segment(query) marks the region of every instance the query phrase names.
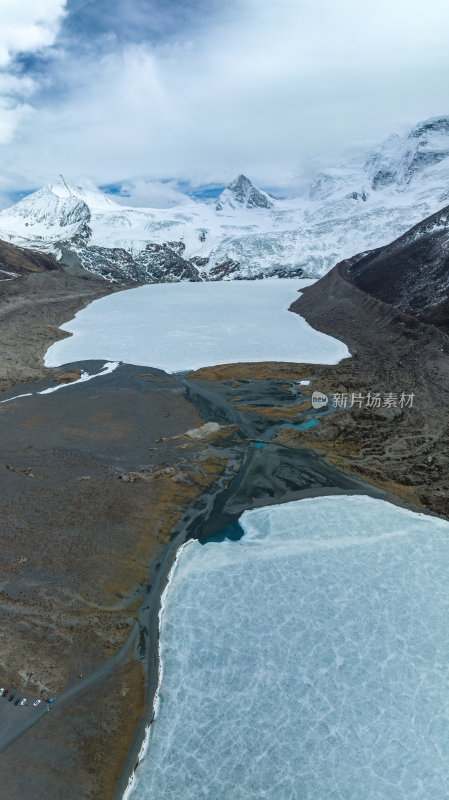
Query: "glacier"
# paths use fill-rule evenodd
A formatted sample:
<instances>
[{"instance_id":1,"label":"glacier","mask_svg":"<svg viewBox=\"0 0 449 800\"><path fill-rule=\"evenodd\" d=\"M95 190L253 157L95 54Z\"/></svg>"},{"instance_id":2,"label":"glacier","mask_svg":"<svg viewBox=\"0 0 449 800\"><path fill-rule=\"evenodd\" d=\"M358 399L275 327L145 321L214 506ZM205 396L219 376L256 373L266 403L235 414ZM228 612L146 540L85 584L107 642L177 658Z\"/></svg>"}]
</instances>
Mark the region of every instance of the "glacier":
<instances>
[{"instance_id":1,"label":"glacier","mask_svg":"<svg viewBox=\"0 0 449 800\"><path fill-rule=\"evenodd\" d=\"M222 800L295 800L361 800L445 800L449 795L449 584L446 577L449 558L449 523L438 518L412 512L366 496L334 496L309 499L244 512L240 520L244 533L241 540L201 543L192 540L183 547L171 574L161 610L160 648L162 668L155 718L141 752L141 759L125 796L131 800Z\"/></svg>"},{"instance_id":2,"label":"glacier","mask_svg":"<svg viewBox=\"0 0 449 800\"><path fill-rule=\"evenodd\" d=\"M334 338L315 330L300 316L287 310L301 289L311 284L310 280L270 278L263 281L246 281L162 284L148 285L115 293L95 301L76 314L75 318L60 327L74 335L54 343L45 354L45 365L51 367L78 361L106 359L162 369L168 372L176 372L225 363L275 361L334 364L350 355L346 345Z\"/></svg>"},{"instance_id":3,"label":"glacier","mask_svg":"<svg viewBox=\"0 0 449 800\"><path fill-rule=\"evenodd\" d=\"M252 279L273 276L321 277L341 260L391 242L426 217L438 211L449 202L449 116L442 116L422 121L402 136L394 135L369 152L323 171L293 199L278 199L259 189L245 175L240 175L212 202L203 202L193 199L168 209L140 208L121 205L87 181L77 184L60 177L7 209L0 211L0 238L15 245L44 251L56 256L62 264L87 270L118 284L189 280L206 281L241 278Z\"/></svg>"}]
</instances>

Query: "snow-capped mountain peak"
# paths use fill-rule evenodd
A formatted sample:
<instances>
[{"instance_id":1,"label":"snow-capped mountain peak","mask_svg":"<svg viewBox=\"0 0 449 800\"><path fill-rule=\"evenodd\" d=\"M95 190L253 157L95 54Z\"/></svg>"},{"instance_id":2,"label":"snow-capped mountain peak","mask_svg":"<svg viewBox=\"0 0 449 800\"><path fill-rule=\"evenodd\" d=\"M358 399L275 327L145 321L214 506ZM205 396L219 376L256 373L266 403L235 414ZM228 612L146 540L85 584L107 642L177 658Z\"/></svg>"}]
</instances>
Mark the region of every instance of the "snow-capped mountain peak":
<instances>
[{"instance_id":1,"label":"snow-capped mountain peak","mask_svg":"<svg viewBox=\"0 0 449 800\"><path fill-rule=\"evenodd\" d=\"M420 122L404 135L392 135L369 154L324 171L304 194L292 201L275 199L241 174L222 192L214 203L194 200L166 209L128 207L118 204L88 181L74 183L61 176L48 185L0 213L0 238L23 247L49 252L71 268L74 264L119 283L188 280L212 280L294 275L321 276L341 260L386 244L403 234L414 225L449 203L449 117L441 116Z\"/></svg>"},{"instance_id":2,"label":"snow-capped mountain peak","mask_svg":"<svg viewBox=\"0 0 449 800\"><path fill-rule=\"evenodd\" d=\"M32 239L36 241L45 240L49 242L71 239L75 236L89 237L89 225L92 214L109 212L121 208L102 192L88 179L76 185L60 175L56 179L37 191L25 197L13 206L0 212L0 227L13 235L4 237L12 241L16 238L21 240Z\"/></svg>"},{"instance_id":3,"label":"snow-capped mountain peak","mask_svg":"<svg viewBox=\"0 0 449 800\"><path fill-rule=\"evenodd\" d=\"M77 183L70 181L61 174L43 189L62 199L73 198L76 200L84 202L90 209L113 208L119 208L118 204L116 203L96 186L90 179L84 179Z\"/></svg>"},{"instance_id":4,"label":"snow-capped mountain peak","mask_svg":"<svg viewBox=\"0 0 449 800\"><path fill-rule=\"evenodd\" d=\"M309 192L309 200L321 203L368 200L370 204L375 204L396 202L402 194L405 202L415 205L418 200L430 200L433 196L433 201L427 210L434 211L446 203L449 196L449 116L439 116L420 122L404 135L392 134L364 158L358 158L330 169L320 174L311 185Z\"/></svg>"},{"instance_id":5,"label":"snow-capped mountain peak","mask_svg":"<svg viewBox=\"0 0 449 800\"><path fill-rule=\"evenodd\" d=\"M418 138L423 135L434 134L442 134L447 137L449 134L449 115L443 115L435 117L429 118L417 124L408 134L408 138Z\"/></svg>"},{"instance_id":6,"label":"snow-capped mountain peak","mask_svg":"<svg viewBox=\"0 0 449 800\"><path fill-rule=\"evenodd\" d=\"M88 222L90 215L89 209L84 201L71 192L58 181L43 188L25 197L12 207L0 212L1 227L18 237L42 239L47 238L64 238L68 234L60 229L67 228L69 236L73 235L78 225Z\"/></svg>"},{"instance_id":7,"label":"snow-capped mountain peak","mask_svg":"<svg viewBox=\"0 0 449 800\"><path fill-rule=\"evenodd\" d=\"M220 194L215 203L215 210L220 211L227 207L233 209L245 207L249 209L256 208L273 208L275 204L275 198L270 194L259 189L245 175L240 174L234 181L230 183L226 189Z\"/></svg>"},{"instance_id":8,"label":"snow-capped mountain peak","mask_svg":"<svg viewBox=\"0 0 449 800\"><path fill-rule=\"evenodd\" d=\"M373 190L394 184L403 189L414 182L442 161L449 157L449 116L441 116L428 119L417 124L404 136L391 136L378 148L369 155L365 164L365 168L371 179Z\"/></svg>"}]
</instances>

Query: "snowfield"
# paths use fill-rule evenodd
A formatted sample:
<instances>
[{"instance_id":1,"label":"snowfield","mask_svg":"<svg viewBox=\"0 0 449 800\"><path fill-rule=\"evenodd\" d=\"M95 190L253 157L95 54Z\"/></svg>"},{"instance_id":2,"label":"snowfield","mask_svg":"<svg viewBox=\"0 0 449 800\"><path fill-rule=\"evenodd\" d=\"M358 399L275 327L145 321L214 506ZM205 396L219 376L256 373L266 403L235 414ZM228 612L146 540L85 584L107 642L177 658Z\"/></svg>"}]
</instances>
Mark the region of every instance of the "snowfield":
<instances>
[{"instance_id":1,"label":"snowfield","mask_svg":"<svg viewBox=\"0 0 449 800\"><path fill-rule=\"evenodd\" d=\"M240 521L245 534L239 541L191 542L182 550L163 599L160 640L162 673L155 719L142 752L143 757L126 797L132 800L218 800L294 800L445 800L449 797L448 740L449 589L447 566L449 555L449 524L441 519L407 511L383 501L361 496L337 496L309 499L245 512Z\"/></svg>"},{"instance_id":2,"label":"snowfield","mask_svg":"<svg viewBox=\"0 0 449 800\"><path fill-rule=\"evenodd\" d=\"M61 327L74 335L52 345L45 356L45 365L52 367L75 361L104 359L163 369L169 373L225 363L275 361L334 364L351 355L345 344L310 327L302 317L287 310L300 290L314 281L276 278L259 281L242 281L201 283L153 284L117 293L95 301L76 314L75 318Z\"/></svg>"},{"instance_id":3,"label":"snowfield","mask_svg":"<svg viewBox=\"0 0 449 800\"><path fill-rule=\"evenodd\" d=\"M391 136L374 150L320 173L295 199L277 199L259 189L245 175L240 175L213 201L189 200L175 207L163 209L129 207L119 204L88 182L78 185L61 177L0 213L0 238L17 245L51 253L64 262L66 251L84 268L116 283L148 283L187 280L212 280L276 276L283 277L321 277L340 260L389 243L431 214L437 212L449 203L449 117L441 116L418 124L403 136Z\"/></svg>"}]
</instances>

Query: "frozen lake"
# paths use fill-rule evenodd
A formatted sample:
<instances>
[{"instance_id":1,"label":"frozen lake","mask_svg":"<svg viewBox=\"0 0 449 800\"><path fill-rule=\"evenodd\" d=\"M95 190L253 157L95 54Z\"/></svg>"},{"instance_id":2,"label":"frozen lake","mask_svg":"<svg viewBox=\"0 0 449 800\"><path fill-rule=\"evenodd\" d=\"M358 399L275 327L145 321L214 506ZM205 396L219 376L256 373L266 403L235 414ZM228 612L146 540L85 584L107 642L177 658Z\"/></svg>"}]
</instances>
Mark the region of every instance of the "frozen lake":
<instances>
[{"instance_id":1,"label":"frozen lake","mask_svg":"<svg viewBox=\"0 0 449 800\"><path fill-rule=\"evenodd\" d=\"M345 344L310 327L299 315L289 312L288 308L298 295L298 290L312 284L311 280L285 279L269 279L260 281L238 281L147 285L117 293L95 301L76 314L75 318L61 327L74 335L52 345L45 356L45 365L52 367L71 362L95 359L112 360L158 368L171 372L195 369L204 366L238 362L283 361L333 364L350 355Z\"/></svg>"},{"instance_id":2,"label":"frozen lake","mask_svg":"<svg viewBox=\"0 0 449 800\"><path fill-rule=\"evenodd\" d=\"M227 798L234 800L321 800L333 798L348 800L446 800L449 795L449 523L407 511L382 501L360 496L334 496L306 500L244 512L240 522L246 534L238 541L191 543L182 551L164 599L161 632L163 675L156 719L147 750L130 793L131 800L215 800Z\"/></svg>"}]
</instances>

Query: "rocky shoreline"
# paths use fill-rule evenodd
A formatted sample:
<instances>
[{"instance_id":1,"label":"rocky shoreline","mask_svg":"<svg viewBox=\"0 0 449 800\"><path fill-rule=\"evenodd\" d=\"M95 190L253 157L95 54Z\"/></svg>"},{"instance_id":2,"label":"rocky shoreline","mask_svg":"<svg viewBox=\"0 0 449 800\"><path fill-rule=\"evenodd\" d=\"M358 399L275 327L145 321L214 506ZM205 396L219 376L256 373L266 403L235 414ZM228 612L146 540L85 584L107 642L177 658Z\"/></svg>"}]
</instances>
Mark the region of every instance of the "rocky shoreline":
<instances>
[{"instance_id":1,"label":"rocky shoreline","mask_svg":"<svg viewBox=\"0 0 449 800\"><path fill-rule=\"evenodd\" d=\"M420 321L363 292L349 279L350 262L342 262L319 282L307 288L290 309L304 316L311 325L346 342L353 356L332 367L316 366L310 390L351 394L398 394L398 403L392 407L342 409L325 419L322 426L309 431L301 439L344 470L404 497L440 516L449 518L449 499L447 491L447 474L449 463L449 336L443 330ZM399 396L401 392L414 395L412 407L399 408ZM296 436L287 434L285 441L294 445Z\"/></svg>"},{"instance_id":2,"label":"rocky shoreline","mask_svg":"<svg viewBox=\"0 0 449 800\"><path fill-rule=\"evenodd\" d=\"M50 270L23 274L11 280L0 282L0 345L2 356L0 366L0 392L23 382L40 380L50 373L43 365L43 356L52 343L68 335L58 327L64 322L73 317L75 313L94 300L114 291L113 287L102 280L88 274L81 276L72 275L56 268Z\"/></svg>"}]
</instances>

